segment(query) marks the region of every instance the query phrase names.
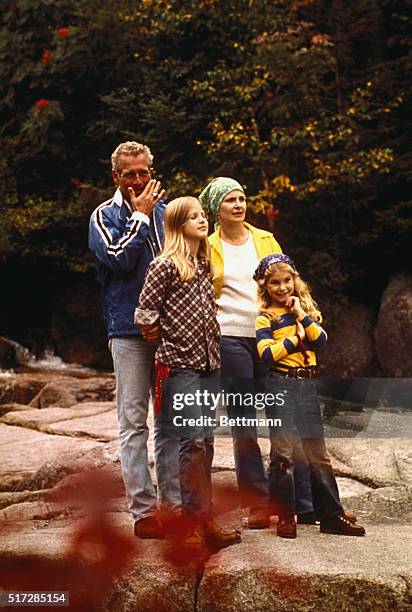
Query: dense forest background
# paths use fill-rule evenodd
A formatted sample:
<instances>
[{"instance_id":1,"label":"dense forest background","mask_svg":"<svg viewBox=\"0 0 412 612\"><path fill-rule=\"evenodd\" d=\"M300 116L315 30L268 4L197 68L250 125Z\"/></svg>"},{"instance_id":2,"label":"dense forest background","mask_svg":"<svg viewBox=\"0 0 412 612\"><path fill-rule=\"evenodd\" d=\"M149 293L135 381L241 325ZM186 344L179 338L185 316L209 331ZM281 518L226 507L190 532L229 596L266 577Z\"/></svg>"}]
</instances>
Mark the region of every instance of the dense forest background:
<instances>
[{"instance_id":1,"label":"dense forest background","mask_svg":"<svg viewBox=\"0 0 412 612\"><path fill-rule=\"evenodd\" d=\"M412 87L411 0L299 0L286 2L269 0L132 0L19 0L2 2L0 29L0 147L0 256L2 275L1 334L31 343L33 328L47 335L55 293L73 286L92 286L95 278L92 258L87 249L88 218L96 205L112 193L109 155L123 139L147 142L155 156L155 166L170 199L175 194L198 193L209 179L220 174L234 177L246 186L252 221L273 230L284 251L293 255L332 321L336 310L350 300L376 310L390 276L408 268L412 219L411 91Z\"/></svg>"}]
</instances>

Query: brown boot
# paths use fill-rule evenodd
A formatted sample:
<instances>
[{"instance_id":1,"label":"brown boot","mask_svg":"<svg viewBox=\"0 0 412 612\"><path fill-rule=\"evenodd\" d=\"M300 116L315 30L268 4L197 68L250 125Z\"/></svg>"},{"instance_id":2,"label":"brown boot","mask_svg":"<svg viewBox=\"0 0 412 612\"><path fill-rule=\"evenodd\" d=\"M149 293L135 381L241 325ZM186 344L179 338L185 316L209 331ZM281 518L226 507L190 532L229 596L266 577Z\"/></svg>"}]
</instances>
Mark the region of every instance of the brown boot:
<instances>
[{"instance_id":1,"label":"brown boot","mask_svg":"<svg viewBox=\"0 0 412 612\"><path fill-rule=\"evenodd\" d=\"M313 511L301 514L298 514L297 520L298 524L314 525L320 522L317 514ZM342 513L344 517L353 523L356 523L357 519L357 515L353 511L347 510Z\"/></svg>"},{"instance_id":2,"label":"brown boot","mask_svg":"<svg viewBox=\"0 0 412 612\"><path fill-rule=\"evenodd\" d=\"M294 516L287 516L283 517L279 517L279 520L277 524L277 536L284 538L293 539L297 537L297 531Z\"/></svg>"},{"instance_id":3,"label":"brown boot","mask_svg":"<svg viewBox=\"0 0 412 612\"><path fill-rule=\"evenodd\" d=\"M205 523L205 541L208 546L213 549L220 549L241 542L241 538L240 531L236 529L225 529L217 525L213 520L210 520Z\"/></svg>"},{"instance_id":4,"label":"brown boot","mask_svg":"<svg viewBox=\"0 0 412 612\"><path fill-rule=\"evenodd\" d=\"M320 521L320 532L338 535L359 536L364 536L366 532L363 526L354 523L347 518L346 517L344 512L343 514L336 516L324 519Z\"/></svg>"},{"instance_id":5,"label":"brown boot","mask_svg":"<svg viewBox=\"0 0 412 612\"><path fill-rule=\"evenodd\" d=\"M134 532L135 536L144 539L163 539L166 535L164 527L161 525L156 516L150 516L139 520L135 522L134 527Z\"/></svg>"}]
</instances>

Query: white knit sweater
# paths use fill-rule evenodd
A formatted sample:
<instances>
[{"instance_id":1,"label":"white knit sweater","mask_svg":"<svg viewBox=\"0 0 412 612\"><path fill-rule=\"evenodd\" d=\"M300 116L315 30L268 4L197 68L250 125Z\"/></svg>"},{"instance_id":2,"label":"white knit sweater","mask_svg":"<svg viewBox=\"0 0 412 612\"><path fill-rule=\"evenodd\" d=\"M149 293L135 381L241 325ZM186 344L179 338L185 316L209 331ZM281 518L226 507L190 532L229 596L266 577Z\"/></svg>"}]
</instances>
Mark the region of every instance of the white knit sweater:
<instances>
[{"instance_id":1,"label":"white knit sweater","mask_svg":"<svg viewBox=\"0 0 412 612\"><path fill-rule=\"evenodd\" d=\"M238 246L232 245L222 240L222 245L224 264L223 285L221 295L217 300L218 310L218 320L222 335L250 337L255 337L255 321L257 314L256 296L257 286L252 277L258 263L258 258L250 232L246 244Z\"/></svg>"}]
</instances>

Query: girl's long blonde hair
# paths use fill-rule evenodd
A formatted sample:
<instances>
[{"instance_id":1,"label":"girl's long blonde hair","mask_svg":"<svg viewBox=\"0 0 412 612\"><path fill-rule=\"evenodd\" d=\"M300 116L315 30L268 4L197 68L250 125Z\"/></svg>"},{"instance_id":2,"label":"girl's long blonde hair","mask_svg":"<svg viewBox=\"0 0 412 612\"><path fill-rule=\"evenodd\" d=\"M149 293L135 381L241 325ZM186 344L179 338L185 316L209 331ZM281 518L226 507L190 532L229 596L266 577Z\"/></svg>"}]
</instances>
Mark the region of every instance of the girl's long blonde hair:
<instances>
[{"instance_id":1,"label":"girl's long blonde hair","mask_svg":"<svg viewBox=\"0 0 412 612\"><path fill-rule=\"evenodd\" d=\"M293 278L294 284L294 295L299 298L302 308L311 318L320 322L322 321L322 316L317 304L310 294L310 289L307 283L303 281L298 272L287 263L279 262L271 265L265 270L263 278L257 281L258 285L257 293L259 310L264 311L268 309L271 305L272 301L267 289L267 283L271 274L277 272L289 272Z\"/></svg>"},{"instance_id":2,"label":"girl's long blonde hair","mask_svg":"<svg viewBox=\"0 0 412 612\"><path fill-rule=\"evenodd\" d=\"M187 219L191 206L195 203L201 205L199 200L192 196L185 196L174 199L167 205L164 217L165 235L164 246L159 257L171 260L175 265L180 278L183 281L191 280L196 273L196 269L188 247L184 239L183 232L183 227ZM210 272L210 251L207 237L201 240L199 244L198 257L205 260Z\"/></svg>"}]
</instances>

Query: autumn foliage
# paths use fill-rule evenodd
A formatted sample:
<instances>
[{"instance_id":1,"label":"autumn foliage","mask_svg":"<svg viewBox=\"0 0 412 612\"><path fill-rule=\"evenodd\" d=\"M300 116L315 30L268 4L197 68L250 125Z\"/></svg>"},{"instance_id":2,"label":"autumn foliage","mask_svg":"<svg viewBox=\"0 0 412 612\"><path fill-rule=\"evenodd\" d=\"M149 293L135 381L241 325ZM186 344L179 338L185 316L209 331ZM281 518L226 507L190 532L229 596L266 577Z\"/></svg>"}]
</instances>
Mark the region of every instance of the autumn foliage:
<instances>
[{"instance_id":1,"label":"autumn foliage","mask_svg":"<svg viewBox=\"0 0 412 612\"><path fill-rule=\"evenodd\" d=\"M389 274L404 267L411 227L410 172L410 114L407 109L411 93L410 17L405 2L299 0L295 2L191 0L151 0L122 2L67 0L57 3L44 0L6 3L1 19L0 113L2 118L1 145L5 155L0 165L0 199L3 212L0 233L0 255L5 261L16 255L59 271L90 272L94 266L86 247L88 218L93 206L111 193L109 155L120 140L135 139L149 143L155 155L156 167L170 198L179 193L198 193L207 180L216 175L232 175L246 185L252 222L274 230L285 251L290 251L315 287L334 301L349 297L376 305ZM379 282L374 271L380 269Z\"/></svg>"}]
</instances>

